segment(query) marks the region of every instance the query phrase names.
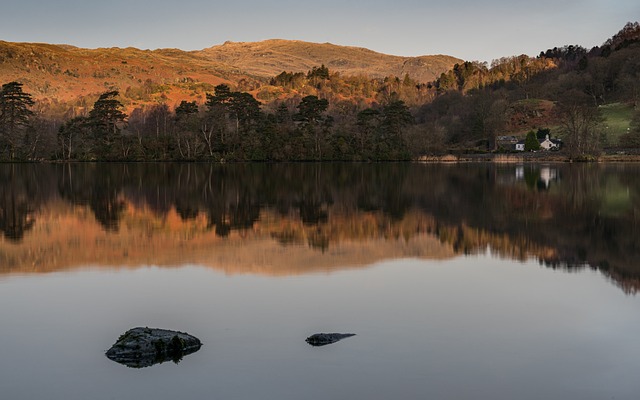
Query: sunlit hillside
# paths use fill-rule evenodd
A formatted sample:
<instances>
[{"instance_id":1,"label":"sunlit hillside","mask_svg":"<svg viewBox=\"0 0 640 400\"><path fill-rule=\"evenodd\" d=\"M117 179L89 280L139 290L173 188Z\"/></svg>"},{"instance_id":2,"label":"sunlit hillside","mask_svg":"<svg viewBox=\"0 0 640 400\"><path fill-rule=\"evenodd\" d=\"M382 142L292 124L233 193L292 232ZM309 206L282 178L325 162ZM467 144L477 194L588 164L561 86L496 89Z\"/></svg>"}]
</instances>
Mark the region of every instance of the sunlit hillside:
<instances>
[{"instance_id":1,"label":"sunlit hillside","mask_svg":"<svg viewBox=\"0 0 640 400\"><path fill-rule=\"evenodd\" d=\"M62 113L80 114L95 101L98 94L111 90L118 90L129 110L144 104L164 103L172 107L182 100L203 101L206 92L213 92L214 86L223 83L244 91L250 91L282 71L305 72L322 64L330 66L332 71L369 77L400 76L407 74L419 81L430 81L460 60L447 56L398 57L381 54L366 49L295 41L274 40L256 43L228 43L200 51L189 52L176 49L144 50L133 48L112 48L86 49L65 45L0 42L0 84L18 80L36 100L46 103L53 109L58 105Z\"/></svg>"},{"instance_id":2,"label":"sunlit hillside","mask_svg":"<svg viewBox=\"0 0 640 400\"><path fill-rule=\"evenodd\" d=\"M83 49L70 46L26 43L12 43L0 41L0 81L4 83L12 81L18 81L24 84L26 90L37 100L47 100L53 103L73 101L82 106L81 98L101 93L110 90L119 90L125 98L134 104L179 98L204 97L203 93L221 83L234 83L247 78L239 69L209 60L192 53L170 49L151 51L132 48Z\"/></svg>"},{"instance_id":3,"label":"sunlit hillside","mask_svg":"<svg viewBox=\"0 0 640 400\"><path fill-rule=\"evenodd\" d=\"M413 57L404 57L382 54L364 48L341 46L329 43L320 44L301 41L281 40L276 39L257 42L227 42L222 45L212 47L195 53L215 61L236 66L251 74L266 77L274 76L283 71L292 72L304 72L323 64L331 70L346 75L361 75L378 78L393 76L402 77L407 74L412 78L420 82L430 82L462 60L450 56L440 55Z\"/></svg>"}]
</instances>

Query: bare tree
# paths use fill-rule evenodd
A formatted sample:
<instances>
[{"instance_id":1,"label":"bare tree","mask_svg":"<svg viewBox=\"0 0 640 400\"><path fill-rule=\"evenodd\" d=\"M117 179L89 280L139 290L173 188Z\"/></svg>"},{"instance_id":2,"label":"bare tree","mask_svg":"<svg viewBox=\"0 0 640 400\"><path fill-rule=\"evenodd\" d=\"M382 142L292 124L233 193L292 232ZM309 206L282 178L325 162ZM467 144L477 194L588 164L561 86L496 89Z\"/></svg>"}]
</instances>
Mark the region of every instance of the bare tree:
<instances>
[{"instance_id":1,"label":"bare tree","mask_svg":"<svg viewBox=\"0 0 640 400\"><path fill-rule=\"evenodd\" d=\"M563 101L559 103L559 110L561 118L561 124L564 130L567 147L570 155L572 159L584 159L598 156L601 150L602 134L601 126L603 119L599 109L589 104L589 99L584 93L571 90Z\"/></svg>"}]
</instances>

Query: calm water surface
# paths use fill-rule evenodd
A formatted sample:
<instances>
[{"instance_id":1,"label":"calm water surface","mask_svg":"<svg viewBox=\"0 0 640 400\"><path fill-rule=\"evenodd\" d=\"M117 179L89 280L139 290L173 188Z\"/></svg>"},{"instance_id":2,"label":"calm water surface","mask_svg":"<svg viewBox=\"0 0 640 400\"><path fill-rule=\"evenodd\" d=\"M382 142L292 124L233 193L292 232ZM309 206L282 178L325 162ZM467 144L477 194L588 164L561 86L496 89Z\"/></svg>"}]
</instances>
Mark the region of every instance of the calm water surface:
<instances>
[{"instance_id":1,"label":"calm water surface","mask_svg":"<svg viewBox=\"0 0 640 400\"><path fill-rule=\"evenodd\" d=\"M210 398L233 399L636 399L640 390L637 372L640 366L640 298L640 194L637 165L457 166L394 164L372 165L316 165L88 164L68 166L0 165L0 342L0 389L2 399L195 399ZM132 369L108 360L103 354L122 332L139 325L186 331L202 339L204 346L178 363L168 362L142 369ZM357 336L316 349L303 341L315 332L355 332Z\"/></svg>"}]
</instances>

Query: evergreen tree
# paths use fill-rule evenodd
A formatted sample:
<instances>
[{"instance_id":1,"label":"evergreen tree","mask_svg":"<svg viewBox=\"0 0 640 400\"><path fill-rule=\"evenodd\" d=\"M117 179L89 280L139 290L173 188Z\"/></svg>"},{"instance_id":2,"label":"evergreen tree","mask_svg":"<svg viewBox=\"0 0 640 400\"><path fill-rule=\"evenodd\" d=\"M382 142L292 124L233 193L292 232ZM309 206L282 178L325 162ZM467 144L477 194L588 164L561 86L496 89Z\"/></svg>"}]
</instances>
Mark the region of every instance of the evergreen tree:
<instances>
[{"instance_id":1,"label":"evergreen tree","mask_svg":"<svg viewBox=\"0 0 640 400\"><path fill-rule=\"evenodd\" d=\"M415 120L408 108L402 100L395 100L384 106L381 113L381 123L380 136L378 142L377 158L383 160L392 160L409 159L409 154L406 145L402 137L403 129L408 126L414 124Z\"/></svg>"},{"instance_id":2,"label":"evergreen tree","mask_svg":"<svg viewBox=\"0 0 640 400\"><path fill-rule=\"evenodd\" d=\"M8 159L15 159L17 148L21 140L33 114L29 107L33 106L34 102L30 94L23 92L21 83L15 81L3 85L0 91L0 144L8 153Z\"/></svg>"},{"instance_id":3,"label":"evergreen tree","mask_svg":"<svg viewBox=\"0 0 640 400\"><path fill-rule=\"evenodd\" d=\"M195 114L197 114L199 110L198 106L196 102L196 101L189 102L185 100L183 100L180 104L175 110L176 118L179 119L183 116Z\"/></svg>"},{"instance_id":4,"label":"evergreen tree","mask_svg":"<svg viewBox=\"0 0 640 400\"><path fill-rule=\"evenodd\" d=\"M122 111L123 107L122 103L116 98L120 95L118 91L110 91L102 94L94 104L94 106L89 115L90 124L100 133L108 135L119 133L128 115Z\"/></svg>"},{"instance_id":5,"label":"evergreen tree","mask_svg":"<svg viewBox=\"0 0 640 400\"><path fill-rule=\"evenodd\" d=\"M294 116L295 120L299 121L305 124L315 124L322 120L323 114L327 109L328 105L328 101L325 99L320 99L316 96L310 95L303 98L297 107L299 112Z\"/></svg>"},{"instance_id":6,"label":"evergreen tree","mask_svg":"<svg viewBox=\"0 0 640 400\"><path fill-rule=\"evenodd\" d=\"M538 140L534 131L529 131L525 139L525 141L524 150L529 152L532 151L536 151L540 149L540 144Z\"/></svg>"},{"instance_id":7,"label":"evergreen tree","mask_svg":"<svg viewBox=\"0 0 640 400\"><path fill-rule=\"evenodd\" d=\"M205 117L201 122L198 117L199 108L196 101L189 102L184 99L175 110L176 128L177 131L175 137L178 150L182 159L193 160L200 156L203 149L202 141L207 145L210 156L213 152L212 143L213 128L209 125L209 119Z\"/></svg>"},{"instance_id":8,"label":"evergreen tree","mask_svg":"<svg viewBox=\"0 0 640 400\"><path fill-rule=\"evenodd\" d=\"M207 107L207 114L205 117L211 127L216 129L211 130L212 135L215 134L220 143L220 150L223 151L225 150L227 138L226 139L228 129L227 124L227 119L230 113L231 90L228 85L222 84L216 86L214 89L214 94L207 93L205 106Z\"/></svg>"},{"instance_id":9,"label":"evergreen tree","mask_svg":"<svg viewBox=\"0 0 640 400\"><path fill-rule=\"evenodd\" d=\"M251 94L240 92L232 92L230 96L229 107L230 112L236 123L236 135L242 130L245 134L249 129L251 124L257 121L260 117L260 102L255 99Z\"/></svg>"},{"instance_id":10,"label":"evergreen tree","mask_svg":"<svg viewBox=\"0 0 640 400\"><path fill-rule=\"evenodd\" d=\"M401 129L406 126L413 124L415 121L408 108L403 101L399 100L391 102L383 107L382 114L382 125L385 133L393 135L399 135Z\"/></svg>"},{"instance_id":11,"label":"evergreen tree","mask_svg":"<svg viewBox=\"0 0 640 400\"><path fill-rule=\"evenodd\" d=\"M318 79L322 80L326 80L330 78L330 73L328 68L323 64L319 67L313 67L307 74L307 79L311 80Z\"/></svg>"},{"instance_id":12,"label":"evergreen tree","mask_svg":"<svg viewBox=\"0 0 640 400\"><path fill-rule=\"evenodd\" d=\"M371 149L371 145L380 126L381 113L377 110L370 108L368 108L361 111L357 114L357 141L358 153L361 158L366 159L372 158Z\"/></svg>"},{"instance_id":13,"label":"evergreen tree","mask_svg":"<svg viewBox=\"0 0 640 400\"><path fill-rule=\"evenodd\" d=\"M300 124L299 127L303 135L305 142L312 141L312 157L316 159L322 159L322 149L326 131L332 122L331 118L325 115L329 102L325 99L320 99L316 96L311 95L303 98L297 107L299 112L294 115L294 120Z\"/></svg>"},{"instance_id":14,"label":"evergreen tree","mask_svg":"<svg viewBox=\"0 0 640 400\"><path fill-rule=\"evenodd\" d=\"M121 102L116 98L120 95L118 91L110 91L102 94L96 102L88 117L88 125L92 131L96 144L97 157L110 159L116 157L125 156L129 146L121 135L121 131L126 121L127 115L121 110L124 108ZM121 144L120 148L117 148L116 143Z\"/></svg>"}]
</instances>

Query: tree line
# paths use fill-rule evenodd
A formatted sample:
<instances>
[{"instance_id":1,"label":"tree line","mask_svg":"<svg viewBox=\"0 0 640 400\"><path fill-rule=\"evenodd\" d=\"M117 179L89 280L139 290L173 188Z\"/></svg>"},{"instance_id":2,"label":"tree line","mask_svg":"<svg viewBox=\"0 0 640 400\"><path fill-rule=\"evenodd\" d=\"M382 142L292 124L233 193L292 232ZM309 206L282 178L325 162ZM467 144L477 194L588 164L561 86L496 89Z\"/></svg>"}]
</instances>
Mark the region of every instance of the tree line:
<instances>
[{"instance_id":1,"label":"tree line","mask_svg":"<svg viewBox=\"0 0 640 400\"><path fill-rule=\"evenodd\" d=\"M499 144L496 136L519 129L513 120L527 111L529 101L544 100L553 103L553 114L546 116L547 123L555 125L552 134L563 136L570 156L577 158L595 156L606 146L640 148L640 116L637 110L640 89L640 25L630 23L601 46L588 50L580 46L572 45L542 51L537 57L518 56L499 59L491 63L467 62L456 65L433 82L424 84L413 81L409 76L372 79L360 76L341 76L323 65L304 73L283 72L257 88L247 87L250 92L220 84L208 92L204 102L183 101L172 109L166 102L143 105L126 114L124 104L126 97L115 89L102 93L93 104L87 104L87 111L60 121L50 119L36 110L38 106L19 82L5 83L0 91L0 160L192 160L231 161L340 160L405 160L428 154L473 151L510 151ZM604 134L599 106L613 102L631 103L636 111L628 132L615 141Z\"/></svg>"},{"instance_id":2,"label":"tree line","mask_svg":"<svg viewBox=\"0 0 640 400\"><path fill-rule=\"evenodd\" d=\"M414 121L407 105L402 100L394 100L377 108L367 108L358 113L354 126L338 122L327 112L329 101L314 95L304 96L293 109L282 101L273 112L263 111L260 102L249 93L233 91L225 84L216 86L213 93L208 93L206 102L200 106L196 101L182 101L173 111L163 104L126 114L117 90L102 93L87 115L74 117L66 121L58 130L55 139L49 138L49 146L37 147L32 134L34 127L29 122L34 115L30 108L34 103L30 94L23 92L21 83L13 82L4 85L0 97L3 121L2 127L1 156L5 161L47 159L72 160L184 160L237 161L336 160L409 160L410 155L402 138L402 129Z\"/></svg>"}]
</instances>

